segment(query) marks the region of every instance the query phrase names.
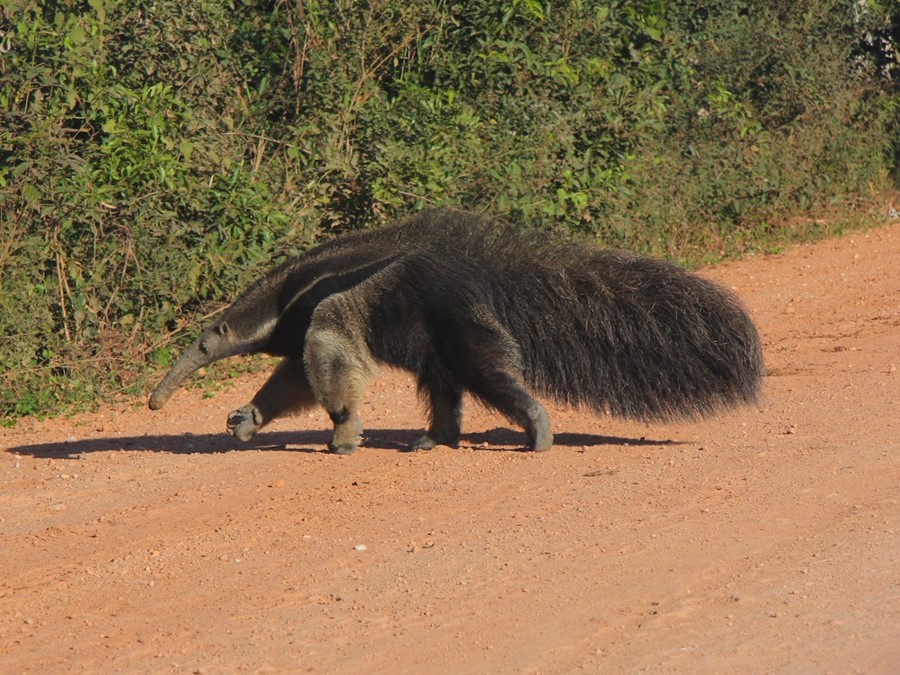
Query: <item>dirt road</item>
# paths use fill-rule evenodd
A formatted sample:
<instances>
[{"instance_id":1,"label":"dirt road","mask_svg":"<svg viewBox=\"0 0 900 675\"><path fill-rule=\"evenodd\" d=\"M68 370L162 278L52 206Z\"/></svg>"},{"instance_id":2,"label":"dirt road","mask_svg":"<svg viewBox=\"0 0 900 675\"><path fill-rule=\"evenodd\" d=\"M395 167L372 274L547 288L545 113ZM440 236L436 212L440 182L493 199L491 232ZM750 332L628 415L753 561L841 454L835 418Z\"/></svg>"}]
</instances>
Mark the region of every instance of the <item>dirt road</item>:
<instances>
[{"instance_id":1,"label":"dirt road","mask_svg":"<svg viewBox=\"0 0 900 675\"><path fill-rule=\"evenodd\" d=\"M423 422L410 376L384 371L372 387L364 411L370 441L351 458L323 454L328 418L319 410L276 423L247 449L223 434L226 413L247 400L265 375L248 377L206 400L198 390L182 391L158 414L146 410L143 402L69 420L25 421L0 433L0 672L346 672L471 673L672 672L898 673L900 661L900 224L702 272L734 288L757 319L764 340L768 373L761 405L699 424L649 426L597 418L550 406L558 446L544 454L516 452L523 437L501 419L467 403L463 446L405 455L397 449L415 437Z\"/></svg>"}]
</instances>

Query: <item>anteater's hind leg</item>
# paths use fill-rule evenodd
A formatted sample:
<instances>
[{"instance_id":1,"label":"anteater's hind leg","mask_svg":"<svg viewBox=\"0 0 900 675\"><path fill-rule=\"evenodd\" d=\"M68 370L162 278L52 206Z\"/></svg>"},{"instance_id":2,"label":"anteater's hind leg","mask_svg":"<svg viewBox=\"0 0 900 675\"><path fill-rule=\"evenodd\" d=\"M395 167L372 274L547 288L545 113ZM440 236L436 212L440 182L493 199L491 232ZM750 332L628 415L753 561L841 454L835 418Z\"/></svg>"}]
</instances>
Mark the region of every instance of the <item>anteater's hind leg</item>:
<instances>
[{"instance_id":1,"label":"anteater's hind leg","mask_svg":"<svg viewBox=\"0 0 900 675\"><path fill-rule=\"evenodd\" d=\"M450 373L439 367L428 367L419 375L419 389L426 396L430 412L430 423L427 433L409 445L409 450L429 450L438 445L454 445L459 441L461 421L462 388L453 381Z\"/></svg>"},{"instance_id":2,"label":"anteater's hind leg","mask_svg":"<svg viewBox=\"0 0 900 675\"><path fill-rule=\"evenodd\" d=\"M522 374L523 370L521 351L517 342L500 324L483 312L478 317L478 325L469 326L462 341L459 376L469 390L481 400L521 426L528 436L530 448L536 451L544 451L552 448L553 440L549 417L544 407L525 390Z\"/></svg>"},{"instance_id":3,"label":"anteater's hind leg","mask_svg":"<svg viewBox=\"0 0 900 675\"><path fill-rule=\"evenodd\" d=\"M312 406L317 402L307 379L302 360L286 358L276 369L272 375L254 396L251 402L230 413L227 420L227 432L242 441L249 441L261 428L272 420L290 411Z\"/></svg>"},{"instance_id":4,"label":"anteater's hind leg","mask_svg":"<svg viewBox=\"0 0 900 675\"><path fill-rule=\"evenodd\" d=\"M473 393L480 399L523 427L528 437L530 450L538 451L547 451L553 446L553 436L548 415L544 407L530 396L517 377L501 370L494 370L478 373L478 379L472 386Z\"/></svg>"}]
</instances>

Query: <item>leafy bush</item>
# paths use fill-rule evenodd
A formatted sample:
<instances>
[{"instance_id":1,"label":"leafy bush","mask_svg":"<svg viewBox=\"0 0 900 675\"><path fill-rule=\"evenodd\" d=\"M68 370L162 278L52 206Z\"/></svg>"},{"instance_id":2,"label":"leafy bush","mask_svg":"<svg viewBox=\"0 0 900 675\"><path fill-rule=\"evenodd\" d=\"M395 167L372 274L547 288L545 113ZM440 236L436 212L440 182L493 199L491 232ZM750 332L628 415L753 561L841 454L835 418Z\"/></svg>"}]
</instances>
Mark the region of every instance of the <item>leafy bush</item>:
<instances>
[{"instance_id":1,"label":"leafy bush","mask_svg":"<svg viewBox=\"0 0 900 675\"><path fill-rule=\"evenodd\" d=\"M890 82L878 79L873 62L858 58L859 38L878 23L874 14L866 25L841 2L721 2L701 0L679 16L692 71L685 87L674 90L667 135L643 138L631 165L631 190L615 207L631 230L659 234L659 251L673 256L711 248L718 256L764 246L773 240L772 222L790 215L832 205L847 209L875 186L885 184L891 165L890 151L896 123L897 97L889 94ZM783 238L803 237L803 232L783 232ZM660 176L681 178L661 182Z\"/></svg>"},{"instance_id":2,"label":"leafy bush","mask_svg":"<svg viewBox=\"0 0 900 675\"><path fill-rule=\"evenodd\" d=\"M0 8L0 416L40 413L123 390L142 391L145 371L165 365L199 320L215 312L253 276L316 238L367 226L431 204L459 204L564 234L689 260L729 255L809 232L776 226L788 215L830 204L847 205L886 181L896 153L897 97L883 59L890 50L868 38L887 35L900 12L870 3L695 0L610 0L606 2L517 0L335 2L206 0L10 0Z\"/></svg>"},{"instance_id":3,"label":"leafy bush","mask_svg":"<svg viewBox=\"0 0 900 675\"><path fill-rule=\"evenodd\" d=\"M283 168L265 165L266 138L255 113L265 98L276 51L264 42L277 34L270 14L259 11L243 23L234 23L241 7L176 2L116 3L92 0L87 3L25 2L3 10L4 52L0 75L0 222L0 413L16 415L52 409L58 404L132 386L144 356L164 346L181 321L232 293L262 265L304 236L288 194L282 192Z\"/></svg>"}]
</instances>

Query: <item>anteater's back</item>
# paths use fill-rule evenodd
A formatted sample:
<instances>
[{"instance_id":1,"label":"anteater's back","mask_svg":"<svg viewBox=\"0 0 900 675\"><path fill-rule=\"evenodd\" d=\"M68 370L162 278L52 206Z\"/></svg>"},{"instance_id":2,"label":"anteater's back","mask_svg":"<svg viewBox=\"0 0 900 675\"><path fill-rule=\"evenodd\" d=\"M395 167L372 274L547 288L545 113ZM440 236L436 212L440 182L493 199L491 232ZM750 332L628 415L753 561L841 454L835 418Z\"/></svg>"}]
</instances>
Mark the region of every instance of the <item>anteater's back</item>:
<instances>
[{"instance_id":1,"label":"anteater's back","mask_svg":"<svg viewBox=\"0 0 900 675\"><path fill-rule=\"evenodd\" d=\"M762 356L758 332L748 314L730 292L671 263L582 244L557 242L540 233L528 232L456 211L433 211L379 232L386 250L427 251L443 283L471 288L475 297L485 301L521 347L526 382L538 392L564 402L630 418L664 420L701 415L757 399L762 372ZM450 304L443 309L449 313L467 311Z\"/></svg>"}]
</instances>

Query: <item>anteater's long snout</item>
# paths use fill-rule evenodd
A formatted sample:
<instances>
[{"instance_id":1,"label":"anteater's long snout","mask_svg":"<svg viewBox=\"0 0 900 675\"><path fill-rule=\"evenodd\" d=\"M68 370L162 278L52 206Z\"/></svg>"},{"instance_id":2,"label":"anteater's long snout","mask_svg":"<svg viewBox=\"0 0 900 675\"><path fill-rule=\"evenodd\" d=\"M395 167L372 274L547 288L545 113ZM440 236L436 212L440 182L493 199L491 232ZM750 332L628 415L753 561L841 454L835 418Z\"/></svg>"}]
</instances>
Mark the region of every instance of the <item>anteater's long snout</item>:
<instances>
[{"instance_id":1,"label":"anteater's long snout","mask_svg":"<svg viewBox=\"0 0 900 675\"><path fill-rule=\"evenodd\" d=\"M156 410L162 408L176 390L194 374L199 368L204 367L218 358L202 353L198 340L185 352L181 355L158 386L152 393L149 400L149 409Z\"/></svg>"}]
</instances>

